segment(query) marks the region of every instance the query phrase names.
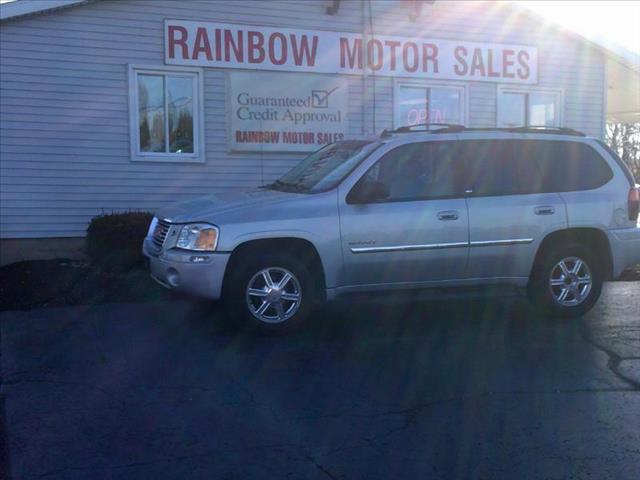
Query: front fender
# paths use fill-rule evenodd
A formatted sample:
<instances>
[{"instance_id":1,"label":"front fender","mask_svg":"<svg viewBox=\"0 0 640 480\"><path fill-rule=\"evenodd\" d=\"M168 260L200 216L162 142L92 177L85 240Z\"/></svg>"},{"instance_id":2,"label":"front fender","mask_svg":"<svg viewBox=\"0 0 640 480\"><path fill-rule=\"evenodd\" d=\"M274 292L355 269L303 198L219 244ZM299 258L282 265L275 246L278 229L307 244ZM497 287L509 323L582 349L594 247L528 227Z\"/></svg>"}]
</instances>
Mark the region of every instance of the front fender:
<instances>
[{"instance_id":1,"label":"front fender","mask_svg":"<svg viewBox=\"0 0 640 480\"><path fill-rule=\"evenodd\" d=\"M336 230L335 234L330 233L330 228L322 234L315 233L307 230L297 229L274 229L248 232L237 235L225 243L225 251L232 252L241 246L253 241L272 240L302 240L308 242L317 252L324 274L324 281L326 288L334 288L338 283L338 275L341 270L342 262L342 253L340 247L340 241Z\"/></svg>"}]
</instances>

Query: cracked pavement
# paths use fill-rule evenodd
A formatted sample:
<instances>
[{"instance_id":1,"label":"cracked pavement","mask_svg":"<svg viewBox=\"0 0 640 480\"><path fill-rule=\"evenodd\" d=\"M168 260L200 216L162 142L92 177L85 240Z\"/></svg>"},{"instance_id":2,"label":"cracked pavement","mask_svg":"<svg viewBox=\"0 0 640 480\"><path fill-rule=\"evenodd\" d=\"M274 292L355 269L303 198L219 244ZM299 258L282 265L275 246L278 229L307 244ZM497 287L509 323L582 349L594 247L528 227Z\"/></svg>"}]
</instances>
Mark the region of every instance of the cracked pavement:
<instances>
[{"instance_id":1,"label":"cracked pavement","mask_svg":"<svg viewBox=\"0 0 640 480\"><path fill-rule=\"evenodd\" d=\"M21 479L203 478L242 479L260 478L361 479L418 478L441 479L636 479L640 474L640 282L608 283L597 307L584 319L560 322L539 317L523 299L430 301L377 300L337 302L322 310L305 331L274 339L229 332L219 325L217 309L182 300L152 304L117 304L4 313L0 315L2 384L12 478Z\"/></svg>"}]
</instances>

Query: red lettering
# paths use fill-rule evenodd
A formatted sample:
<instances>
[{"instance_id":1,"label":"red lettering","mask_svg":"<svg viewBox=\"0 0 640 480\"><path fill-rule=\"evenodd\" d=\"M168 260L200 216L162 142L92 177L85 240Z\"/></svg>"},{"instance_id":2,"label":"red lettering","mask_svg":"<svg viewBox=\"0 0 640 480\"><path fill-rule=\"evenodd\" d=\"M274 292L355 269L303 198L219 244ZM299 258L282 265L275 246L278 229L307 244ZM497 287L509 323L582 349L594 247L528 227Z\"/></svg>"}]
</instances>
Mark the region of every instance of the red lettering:
<instances>
[{"instance_id":1,"label":"red lettering","mask_svg":"<svg viewBox=\"0 0 640 480\"><path fill-rule=\"evenodd\" d=\"M287 60L287 43L285 35L281 33L276 32L271 34L269 38L269 57L271 61L274 65L283 65ZM275 44L277 39L279 40L280 46L280 56L281 57L277 58L275 53L276 49Z\"/></svg>"},{"instance_id":2,"label":"red lettering","mask_svg":"<svg viewBox=\"0 0 640 480\"><path fill-rule=\"evenodd\" d=\"M382 67L383 63L383 46L381 41L376 39L372 39L368 41L367 50L367 61L368 65L371 70L378 70ZM375 62L373 57L374 55L372 46L375 46L377 50L377 58Z\"/></svg>"},{"instance_id":3,"label":"red lettering","mask_svg":"<svg viewBox=\"0 0 640 480\"><path fill-rule=\"evenodd\" d=\"M280 132L268 131L244 131L236 130L235 133L235 138L237 143L280 143Z\"/></svg>"},{"instance_id":4,"label":"red lettering","mask_svg":"<svg viewBox=\"0 0 640 480\"><path fill-rule=\"evenodd\" d=\"M386 46L390 47L390 70L395 71L396 69L396 48L400 46L402 42L396 41L388 41L388 40L384 42Z\"/></svg>"},{"instance_id":5,"label":"red lettering","mask_svg":"<svg viewBox=\"0 0 640 480\"><path fill-rule=\"evenodd\" d=\"M199 27L197 30L195 39L194 43L194 47L192 55L192 59L197 60L201 52L205 53L207 60L212 61L212 54L207 32L204 27Z\"/></svg>"},{"instance_id":6,"label":"red lettering","mask_svg":"<svg viewBox=\"0 0 640 480\"><path fill-rule=\"evenodd\" d=\"M416 43L412 42L406 42L403 46L403 61L404 67L407 72L415 72L418 68L418 48ZM412 64L410 64L409 57L409 53L410 49L412 52Z\"/></svg>"},{"instance_id":7,"label":"red lettering","mask_svg":"<svg viewBox=\"0 0 640 480\"><path fill-rule=\"evenodd\" d=\"M520 79L528 79L530 75L530 69L528 64L528 60L530 59L528 52L524 51L519 51L517 58L518 62L521 68L517 68L517 74Z\"/></svg>"},{"instance_id":8,"label":"red lettering","mask_svg":"<svg viewBox=\"0 0 640 480\"><path fill-rule=\"evenodd\" d=\"M168 29L169 58L175 58L175 46L178 45L181 47L182 59L188 59L189 57L188 53L187 40L188 33L185 27L170 25L169 24ZM174 34L179 31L181 35L179 39Z\"/></svg>"},{"instance_id":9,"label":"red lettering","mask_svg":"<svg viewBox=\"0 0 640 480\"><path fill-rule=\"evenodd\" d=\"M454 55L458 63L458 64L454 65L454 70L457 75L466 75L468 71L468 67L466 59L467 53L468 55L467 49L463 46L459 46L454 49Z\"/></svg>"},{"instance_id":10,"label":"red lettering","mask_svg":"<svg viewBox=\"0 0 640 480\"><path fill-rule=\"evenodd\" d=\"M514 73L509 70L514 64L512 58L515 53L513 50L503 50L502 55L502 76L505 78L514 78Z\"/></svg>"},{"instance_id":11,"label":"red lettering","mask_svg":"<svg viewBox=\"0 0 640 480\"><path fill-rule=\"evenodd\" d=\"M362 69L363 65L362 44L362 39L355 39L353 43L353 49L349 48L349 38L340 37L340 64L341 68L355 68Z\"/></svg>"},{"instance_id":12,"label":"red lettering","mask_svg":"<svg viewBox=\"0 0 640 480\"><path fill-rule=\"evenodd\" d=\"M290 35L292 53L296 67L303 64L303 57L306 58L306 64L309 66L315 66L315 61L318 43L318 37L314 35L312 41L311 51L309 48L309 44L307 35L302 35L299 46L296 39L298 38L293 34Z\"/></svg>"},{"instance_id":13,"label":"red lettering","mask_svg":"<svg viewBox=\"0 0 640 480\"><path fill-rule=\"evenodd\" d=\"M216 61L220 62L222 58L222 51L221 44L222 46L221 35L221 30L219 29L215 29L215 49Z\"/></svg>"},{"instance_id":14,"label":"red lettering","mask_svg":"<svg viewBox=\"0 0 640 480\"><path fill-rule=\"evenodd\" d=\"M439 72L437 55L438 57L438 47L434 44L422 44L423 67L423 71L425 72L429 71L428 67L428 63L432 61L432 72L437 73Z\"/></svg>"},{"instance_id":15,"label":"red lettering","mask_svg":"<svg viewBox=\"0 0 640 480\"><path fill-rule=\"evenodd\" d=\"M493 50L489 48L488 53L488 76L491 77L499 77L500 73L493 70Z\"/></svg>"},{"instance_id":16,"label":"red lettering","mask_svg":"<svg viewBox=\"0 0 640 480\"><path fill-rule=\"evenodd\" d=\"M237 31L237 40L234 40L233 36L233 32L229 30L224 30L224 39L225 61L228 62L231 60L231 50L233 50L234 55L237 62L241 63L244 61L243 48L243 38L242 31Z\"/></svg>"},{"instance_id":17,"label":"red lettering","mask_svg":"<svg viewBox=\"0 0 640 480\"><path fill-rule=\"evenodd\" d=\"M265 58L265 52L263 47L264 43L264 35L260 32L253 31L249 31L247 35L248 37L248 63L262 63Z\"/></svg>"},{"instance_id":18,"label":"red lettering","mask_svg":"<svg viewBox=\"0 0 640 480\"><path fill-rule=\"evenodd\" d=\"M480 71L480 75L484 77L486 74L482 54L482 50L479 48L475 48L473 54L470 72L470 75L474 76L476 73L476 71Z\"/></svg>"}]
</instances>

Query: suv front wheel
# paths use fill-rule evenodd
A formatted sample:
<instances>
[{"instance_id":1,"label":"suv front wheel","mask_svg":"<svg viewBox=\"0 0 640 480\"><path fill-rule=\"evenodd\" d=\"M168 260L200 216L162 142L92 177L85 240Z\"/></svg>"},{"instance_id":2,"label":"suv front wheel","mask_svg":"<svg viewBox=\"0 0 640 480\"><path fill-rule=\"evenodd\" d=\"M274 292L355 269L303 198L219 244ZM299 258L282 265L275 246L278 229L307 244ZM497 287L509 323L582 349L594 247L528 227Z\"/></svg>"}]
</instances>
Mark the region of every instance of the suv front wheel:
<instances>
[{"instance_id":1,"label":"suv front wheel","mask_svg":"<svg viewBox=\"0 0 640 480\"><path fill-rule=\"evenodd\" d=\"M229 283L223 295L223 301L228 315L241 324L248 325L264 332L276 332L288 330L302 323L311 311L317 297L313 278L305 264L286 254L273 253L271 254L259 254L252 259L237 265L235 271L230 272Z\"/></svg>"},{"instance_id":2,"label":"suv front wheel","mask_svg":"<svg viewBox=\"0 0 640 480\"><path fill-rule=\"evenodd\" d=\"M588 312L595 304L600 296L604 277L602 267L597 258L591 250L581 245L569 245L550 250L542 256L541 262L535 267L529 286L529 295L535 304L542 307L547 313L557 317L579 317Z\"/></svg>"}]
</instances>

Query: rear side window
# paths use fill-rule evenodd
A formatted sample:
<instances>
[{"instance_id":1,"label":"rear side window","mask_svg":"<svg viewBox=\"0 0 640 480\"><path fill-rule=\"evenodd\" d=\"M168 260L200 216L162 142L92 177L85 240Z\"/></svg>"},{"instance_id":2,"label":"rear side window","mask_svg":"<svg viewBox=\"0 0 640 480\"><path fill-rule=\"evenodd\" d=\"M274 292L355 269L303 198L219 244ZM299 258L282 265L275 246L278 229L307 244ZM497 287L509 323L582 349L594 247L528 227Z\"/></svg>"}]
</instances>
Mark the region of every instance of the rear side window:
<instances>
[{"instance_id":1,"label":"rear side window","mask_svg":"<svg viewBox=\"0 0 640 480\"><path fill-rule=\"evenodd\" d=\"M511 195L519 193L518 170L517 166L513 161L513 146L511 142L503 140L470 140L458 142L458 155L464 161L463 167L465 182L465 188L472 190L474 196L490 196Z\"/></svg>"},{"instance_id":2,"label":"rear side window","mask_svg":"<svg viewBox=\"0 0 640 480\"><path fill-rule=\"evenodd\" d=\"M605 184L613 178L613 173L607 163L593 148L586 144L578 142L548 141L528 141L513 141L515 162L521 164L521 169L526 169L527 173L520 176L524 193L575 191L595 189Z\"/></svg>"},{"instance_id":3,"label":"rear side window","mask_svg":"<svg viewBox=\"0 0 640 480\"><path fill-rule=\"evenodd\" d=\"M472 190L474 196L494 196L553 192L589 190L597 188L607 183L613 177L613 173L605 160L589 145L578 142L535 140L470 140L457 142L456 155L463 163L464 188Z\"/></svg>"}]
</instances>

